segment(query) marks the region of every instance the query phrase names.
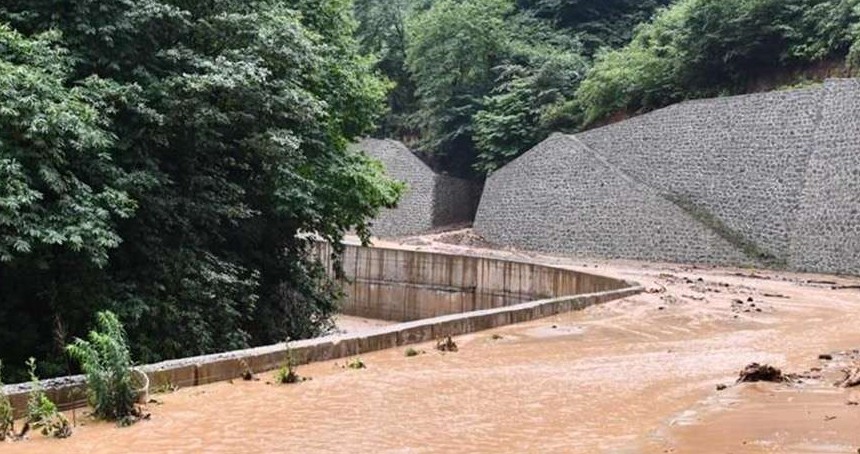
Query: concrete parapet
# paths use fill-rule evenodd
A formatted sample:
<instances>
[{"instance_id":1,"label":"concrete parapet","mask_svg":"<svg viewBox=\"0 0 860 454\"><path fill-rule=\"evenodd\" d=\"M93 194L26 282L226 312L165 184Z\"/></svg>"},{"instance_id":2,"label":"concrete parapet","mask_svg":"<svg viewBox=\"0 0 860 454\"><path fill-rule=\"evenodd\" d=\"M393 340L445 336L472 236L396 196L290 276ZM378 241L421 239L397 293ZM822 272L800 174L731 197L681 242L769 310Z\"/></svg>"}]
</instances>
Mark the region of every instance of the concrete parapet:
<instances>
[{"instance_id":1,"label":"concrete parapet","mask_svg":"<svg viewBox=\"0 0 860 454\"><path fill-rule=\"evenodd\" d=\"M430 341L447 336L457 336L516 323L525 322L573 310L579 310L594 304L627 297L644 291L638 284L539 264L475 257L466 257L410 251L369 249L347 246L355 256L394 257L402 263L410 261L414 264L426 259L468 276L446 278L448 283L475 283L474 287L458 290L462 293L474 292L478 288L491 288L505 296L499 306L444 314L387 326L354 334L341 334L222 353L166 361L140 367L150 378L152 389L195 386L241 377L247 369L259 373L275 369L285 364L289 355L299 364L342 358L400 346ZM45 380L42 384L49 396L64 409L86 404L85 379L81 375ZM3 390L19 414L23 412L31 385L26 384L6 385ZM417 273L424 280L438 285L445 273ZM548 299L530 300L528 291L545 292L554 291ZM519 270L543 282L540 286L533 286L534 279L512 280L511 276L520 274ZM576 294L581 288L593 289L602 287L602 291L586 294ZM376 270L380 263L358 260ZM414 311L419 311L423 301L412 301ZM395 279L407 278L410 274L394 273ZM436 305L440 301L431 299L427 304ZM442 308L452 308L441 303ZM425 285L418 281L413 285Z\"/></svg>"},{"instance_id":2,"label":"concrete parapet","mask_svg":"<svg viewBox=\"0 0 860 454\"><path fill-rule=\"evenodd\" d=\"M562 295L602 292L627 287L627 283L602 276L528 262L385 248L366 248L346 244L344 254L344 287L347 297L341 312L353 316L400 321L408 321L508 306L522 302ZM320 245L319 256L325 259L331 252L327 245Z\"/></svg>"}]
</instances>

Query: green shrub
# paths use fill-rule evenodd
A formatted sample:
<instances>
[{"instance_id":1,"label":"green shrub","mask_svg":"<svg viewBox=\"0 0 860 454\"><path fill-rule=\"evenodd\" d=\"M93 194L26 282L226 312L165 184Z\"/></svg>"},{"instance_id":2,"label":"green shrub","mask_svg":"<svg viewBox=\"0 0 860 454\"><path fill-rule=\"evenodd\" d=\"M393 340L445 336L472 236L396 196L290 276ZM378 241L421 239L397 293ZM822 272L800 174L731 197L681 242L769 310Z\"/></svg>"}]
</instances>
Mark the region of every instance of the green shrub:
<instances>
[{"instance_id":1,"label":"green shrub","mask_svg":"<svg viewBox=\"0 0 860 454\"><path fill-rule=\"evenodd\" d=\"M49 399L45 393L40 381L36 373L36 362L34 358L30 358L27 362L32 386L28 399L26 424L31 428L35 430L39 430L43 435L58 438L68 438L71 434L71 428L68 421L58 410L56 404Z\"/></svg>"},{"instance_id":2,"label":"green shrub","mask_svg":"<svg viewBox=\"0 0 860 454\"><path fill-rule=\"evenodd\" d=\"M856 49L857 27L860 22L860 0L679 0L656 14L653 20L636 27L633 40L624 47L600 55L577 91L576 100L585 113L585 125L611 118L617 114L632 114L647 111L686 99L745 93L775 75L805 68L813 69L817 63L847 59L848 65L857 64L860 49ZM817 81L822 76L811 73ZM800 70L798 78L805 77Z\"/></svg>"},{"instance_id":3,"label":"green shrub","mask_svg":"<svg viewBox=\"0 0 860 454\"><path fill-rule=\"evenodd\" d=\"M133 418L140 415L135 407L136 397L132 375L132 363L123 326L115 314L107 311L97 313L97 330L89 331L88 340L75 339L74 343L66 347L69 354L79 362L87 378L89 401L93 408L93 414L97 418L125 423L133 422Z\"/></svg>"},{"instance_id":4,"label":"green shrub","mask_svg":"<svg viewBox=\"0 0 860 454\"><path fill-rule=\"evenodd\" d=\"M301 382L305 379L295 372L295 361L288 341L286 344L285 364L276 372L275 379L276 383L283 384L289 384Z\"/></svg>"},{"instance_id":5,"label":"green shrub","mask_svg":"<svg viewBox=\"0 0 860 454\"><path fill-rule=\"evenodd\" d=\"M350 369L365 369L366 367L365 363L362 361L360 357L350 359L345 366Z\"/></svg>"},{"instance_id":6,"label":"green shrub","mask_svg":"<svg viewBox=\"0 0 860 454\"><path fill-rule=\"evenodd\" d=\"M8 437L14 437L14 420L13 409L10 400L3 390L4 384L2 378L2 361L0 361L0 441L4 441Z\"/></svg>"},{"instance_id":7,"label":"green shrub","mask_svg":"<svg viewBox=\"0 0 860 454\"><path fill-rule=\"evenodd\" d=\"M295 371L294 367L288 363L281 367L277 372L275 378L276 383L281 384L288 384L297 383L303 380Z\"/></svg>"},{"instance_id":8,"label":"green shrub","mask_svg":"<svg viewBox=\"0 0 860 454\"><path fill-rule=\"evenodd\" d=\"M250 367L245 359L240 359L239 362L242 369L241 378L246 381L251 381L255 379L253 371Z\"/></svg>"},{"instance_id":9,"label":"green shrub","mask_svg":"<svg viewBox=\"0 0 860 454\"><path fill-rule=\"evenodd\" d=\"M419 351L411 347L410 347L405 350L405 356L408 357L412 357L417 356L421 353Z\"/></svg>"}]
</instances>

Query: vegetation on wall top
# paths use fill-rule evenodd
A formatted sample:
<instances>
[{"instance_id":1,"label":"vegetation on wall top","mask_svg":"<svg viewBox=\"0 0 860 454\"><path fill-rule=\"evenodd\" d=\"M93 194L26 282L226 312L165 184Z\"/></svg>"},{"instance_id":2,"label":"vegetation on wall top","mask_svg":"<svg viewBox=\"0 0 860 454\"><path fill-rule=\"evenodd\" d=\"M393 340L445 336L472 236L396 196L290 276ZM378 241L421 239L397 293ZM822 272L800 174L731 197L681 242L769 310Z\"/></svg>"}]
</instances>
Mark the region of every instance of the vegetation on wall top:
<instances>
[{"instance_id":1,"label":"vegetation on wall top","mask_svg":"<svg viewBox=\"0 0 860 454\"><path fill-rule=\"evenodd\" d=\"M776 87L770 80L789 85L845 73L860 64L858 0L599 0L439 0L414 3L357 0L361 20L373 27L359 27L360 41L368 52L382 52L384 64L376 66L397 85L390 98L387 128L378 133L395 136L436 157L437 165L448 171L478 178L504 165L555 131L572 132L688 99L735 94ZM383 2L397 14L373 14ZM379 30L399 30L391 35L373 34Z\"/></svg>"}]
</instances>

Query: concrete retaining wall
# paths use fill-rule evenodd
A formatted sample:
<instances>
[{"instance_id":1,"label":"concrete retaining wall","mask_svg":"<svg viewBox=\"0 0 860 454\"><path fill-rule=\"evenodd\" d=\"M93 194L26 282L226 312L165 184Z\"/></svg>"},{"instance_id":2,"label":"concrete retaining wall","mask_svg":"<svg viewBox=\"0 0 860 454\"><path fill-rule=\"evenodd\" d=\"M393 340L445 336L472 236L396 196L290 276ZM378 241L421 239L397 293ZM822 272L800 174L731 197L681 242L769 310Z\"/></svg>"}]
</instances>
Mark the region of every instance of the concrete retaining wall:
<instances>
[{"instance_id":1,"label":"concrete retaining wall","mask_svg":"<svg viewBox=\"0 0 860 454\"><path fill-rule=\"evenodd\" d=\"M392 140L364 139L356 147L382 162L389 176L407 184L407 189L396 209L385 209L372 223L372 234L379 237L399 237L424 233L445 226L464 223L471 223L477 209L481 188L477 183L436 173L403 144Z\"/></svg>"},{"instance_id":2,"label":"concrete retaining wall","mask_svg":"<svg viewBox=\"0 0 860 454\"><path fill-rule=\"evenodd\" d=\"M819 87L685 102L621 122L564 138L552 137L489 177L476 218L474 229L486 239L499 244L588 256L684 262L785 267L796 270L835 273L860 273L860 178L860 121L858 117L860 85L857 80L833 79Z\"/></svg>"},{"instance_id":3,"label":"concrete retaining wall","mask_svg":"<svg viewBox=\"0 0 860 454\"><path fill-rule=\"evenodd\" d=\"M406 322L354 334L334 335L289 343L289 350L297 364L342 358L379 350L455 336L546 317L634 295L644 290L637 284L538 264L400 250L347 246L347 274L354 277L345 310L363 316L375 313L367 297L380 294L387 312L401 319L431 313L439 316ZM196 386L240 377L247 368L257 373L273 370L285 364L288 349L286 343L243 350L167 361L140 367L150 378L152 389ZM42 381L47 393L63 410L86 404L84 376L73 376ZM9 397L19 416L24 412L30 384L5 385L3 392ZM482 293L492 294L481 304L491 308L472 310L479 306L463 306L462 302ZM461 305L446 303L446 294L461 295ZM529 295L542 295L549 299L528 301ZM408 304L397 304L397 295L403 295ZM397 289L414 288L413 293ZM327 247L318 251L325 256Z\"/></svg>"},{"instance_id":4,"label":"concrete retaining wall","mask_svg":"<svg viewBox=\"0 0 860 454\"><path fill-rule=\"evenodd\" d=\"M452 255L405 250L346 246L344 257L345 289L347 298L342 310L345 314L371 318L400 321L409 321L466 312L503 307L527 301L564 295L572 295L617 290L631 285L616 279L531 263L467 256ZM325 245L321 253L324 258L328 253Z\"/></svg>"}]
</instances>

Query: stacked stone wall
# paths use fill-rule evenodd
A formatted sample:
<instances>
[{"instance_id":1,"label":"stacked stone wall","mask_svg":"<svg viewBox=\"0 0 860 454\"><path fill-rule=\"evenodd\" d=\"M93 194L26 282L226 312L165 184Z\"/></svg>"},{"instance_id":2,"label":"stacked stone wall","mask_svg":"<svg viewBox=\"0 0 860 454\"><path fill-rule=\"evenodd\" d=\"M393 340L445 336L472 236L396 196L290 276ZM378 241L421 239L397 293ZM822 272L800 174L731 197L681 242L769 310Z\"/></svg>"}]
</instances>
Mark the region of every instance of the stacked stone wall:
<instances>
[{"instance_id":1,"label":"stacked stone wall","mask_svg":"<svg viewBox=\"0 0 860 454\"><path fill-rule=\"evenodd\" d=\"M397 207L393 209L386 209L373 221L371 229L372 234L379 237L399 237L424 233L443 226L462 223L469 223L473 220L480 196L480 185L473 182L436 173L403 144L392 140L364 139L356 147L382 162L389 176L407 184L406 191Z\"/></svg>"},{"instance_id":2,"label":"stacked stone wall","mask_svg":"<svg viewBox=\"0 0 860 454\"><path fill-rule=\"evenodd\" d=\"M433 228L468 223L472 223L476 213L481 194L482 187L479 183L446 175L437 175L435 187L433 210Z\"/></svg>"},{"instance_id":3,"label":"stacked stone wall","mask_svg":"<svg viewBox=\"0 0 860 454\"><path fill-rule=\"evenodd\" d=\"M380 215L372 221L371 231L377 237L396 237L420 233L432 228L433 209L436 174L422 161L401 143L390 140L366 139L358 143L358 148L382 162L388 176L403 182L407 185L406 191L395 209L384 209Z\"/></svg>"},{"instance_id":4,"label":"stacked stone wall","mask_svg":"<svg viewBox=\"0 0 860 454\"><path fill-rule=\"evenodd\" d=\"M743 253L654 190L619 172L572 136L555 135L491 176L487 183L475 223L480 233L490 241L546 252L573 252L584 256L692 262L746 262Z\"/></svg>"},{"instance_id":5,"label":"stacked stone wall","mask_svg":"<svg viewBox=\"0 0 860 454\"><path fill-rule=\"evenodd\" d=\"M828 80L822 87L686 102L629 120L565 138L554 136L491 176L487 183L474 226L488 241L546 251L637 259L726 264L754 264L824 272L860 272L860 100L860 83L855 80Z\"/></svg>"},{"instance_id":6,"label":"stacked stone wall","mask_svg":"<svg viewBox=\"0 0 860 454\"><path fill-rule=\"evenodd\" d=\"M800 205L793 229L791 263L792 268L805 271L823 271L854 274L860 274L860 80L830 80L825 85L820 123L816 130L812 156L808 161Z\"/></svg>"},{"instance_id":7,"label":"stacked stone wall","mask_svg":"<svg viewBox=\"0 0 860 454\"><path fill-rule=\"evenodd\" d=\"M721 220L737 239L757 245L761 252L783 263L788 257L790 226L794 218L820 106L820 88L807 89L687 102L630 120L581 134L580 139L618 168L672 198L681 199Z\"/></svg>"}]
</instances>

